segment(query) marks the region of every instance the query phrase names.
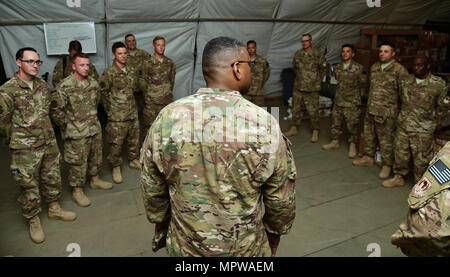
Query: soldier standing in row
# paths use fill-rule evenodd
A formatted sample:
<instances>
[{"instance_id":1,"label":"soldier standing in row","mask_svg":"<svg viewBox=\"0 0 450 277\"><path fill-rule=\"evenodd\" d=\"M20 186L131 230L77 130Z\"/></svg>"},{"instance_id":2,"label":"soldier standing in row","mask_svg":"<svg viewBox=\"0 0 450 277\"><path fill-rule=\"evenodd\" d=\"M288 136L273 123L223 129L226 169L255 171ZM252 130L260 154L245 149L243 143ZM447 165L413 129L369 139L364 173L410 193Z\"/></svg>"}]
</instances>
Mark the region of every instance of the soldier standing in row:
<instances>
[{"instance_id":1,"label":"soldier standing in row","mask_svg":"<svg viewBox=\"0 0 450 277\"><path fill-rule=\"evenodd\" d=\"M243 98L239 92L246 93L250 85L251 77L250 58L244 44L232 38L220 37L209 41L204 48L202 66L207 88L202 88L194 95L180 99L163 109L151 127L141 151L141 161L143 165L141 184L148 220L156 224L153 245L154 251L166 245L169 256L275 256L280 237L290 231L295 215L295 189L296 169L288 141L284 139L276 119L264 110ZM182 127L188 128L187 135L183 135ZM237 119L228 112L236 112Z\"/></svg>"},{"instance_id":2,"label":"soldier standing in row","mask_svg":"<svg viewBox=\"0 0 450 277\"><path fill-rule=\"evenodd\" d=\"M130 161L130 167L136 169L141 168L138 158L140 145L139 136L140 131L136 103L134 96L135 87L137 86L137 80L136 75L132 68L127 67L127 50L125 44L121 42L115 42L112 47L114 62L102 75L99 82L102 96L101 98L108 118L108 121L105 129L107 136L107 140L110 146L110 152L108 156L108 160L111 164L113 171L112 175L114 183L119 183L124 182L121 173L122 156L121 156L123 145L126 142L128 146L128 157Z\"/></svg>"},{"instance_id":3,"label":"soldier standing in row","mask_svg":"<svg viewBox=\"0 0 450 277\"><path fill-rule=\"evenodd\" d=\"M22 207L22 214L28 220L30 237L34 243L41 243L46 239L38 215L41 211L41 200L40 191L49 206L48 211L48 218L66 221L72 221L76 219L76 213L62 210L58 202L60 198L62 189L60 167L60 155L51 121L49 115L51 100L50 90L46 82L37 77L42 62L35 49L28 47L17 50L16 63L20 70L10 80L0 87L0 134L5 135L10 148L12 157L11 164L11 170L14 180L20 188L20 195L18 200Z\"/></svg>"},{"instance_id":4,"label":"soldier standing in row","mask_svg":"<svg viewBox=\"0 0 450 277\"><path fill-rule=\"evenodd\" d=\"M356 144L358 137L358 130L361 111L361 84L365 81L366 77L362 65L361 65L353 60L354 54L354 46L350 44L346 44L342 46L342 51L341 55L343 62L337 65L335 69L335 75L337 82L336 94L334 98L334 102L332 114L332 118L331 135L332 139L331 143L322 146L323 150L335 149L339 148L339 138L342 133L342 124L345 119L347 129L349 133L349 149L348 156L353 159L356 155Z\"/></svg>"},{"instance_id":5,"label":"soldier standing in row","mask_svg":"<svg viewBox=\"0 0 450 277\"><path fill-rule=\"evenodd\" d=\"M135 71L137 76L138 82L144 82L142 74L142 66L146 60L150 59L151 55L146 51L142 49L137 48L137 43L134 34L127 34L125 37L125 43L127 47L128 58L127 61L127 67ZM141 89L140 90L141 85L136 86L135 96L139 112L142 112L144 105L144 101Z\"/></svg>"},{"instance_id":6,"label":"soldier standing in row","mask_svg":"<svg viewBox=\"0 0 450 277\"><path fill-rule=\"evenodd\" d=\"M378 178L385 179L390 176L392 166L394 162L394 153L393 153L396 122L399 110L399 98L400 80L408 75L407 69L395 60L395 49L393 45L389 43L382 43L379 54L380 61L371 66L370 77L370 88L366 114L364 121L363 138L364 156L353 161L353 165L358 166L373 165L377 138L379 143L382 163L382 168Z\"/></svg>"},{"instance_id":7,"label":"soldier standing in row","mask_svg":"<svg viewBox=\"0 0 450 277\"><path fill-rule=\"evenodd\" d=\"M319 123L319 92L321 89L321 84L326 72L327 63L324 57L320 51L312 47L312 37L309 33L302 35L302 48L295 53L293 61L293 65L296 75L294 86L293 101L293 119L294 123L291 127L285 134L287 136L294 136L298 134L305 108L307 110L311 120L311 125L313 132L311 140L313 142L317 142L320 128Z\"/></svg>"},{"instance_id":8,"label":"soldier standing in row","mask_svg":"<svg viewBox=\"0 0 450 277\"><path fill-rule=\"evenodd\" d=\"M69 50L68 48L69 55L63 56L62 59L57 62L54 68L52 76L52 82L54 89L58 85L60 81L67 77L73 72L72 65L72 60L73 56L77 53L82 52L82 46L80 42L76 40L74 40L69 43ZM98 79L99 76L93 64L92 63L89 72L89 76L93 77L94 79Z\"/></svg>"},{"instance_id":9,"label":"soldier standing in row","mask_svg":"<svg viewBox=\"0 0 450 277\"><path fill-rule=\"evenodd\" d=\"M414 257L421 256L437 256L450 257L450 226L449 222L450 212L450 207L449 203L450 195L450 142L448 142L438 154L430 163L430 167L425 172L421 180L415 185L410 193L408 200L409 207L406 222L400 224L399 229L391 236L391 243L401 248L405 255Z\"/></svg>"},{"instance_id":10,"label":"soldier standing in row","mask_svg":"<svg viewBox=\"0 0 450 277\"><path fill-rule=\"evenodd\" d=\"M90 187L94 189L111 189L113 185L100 179L99 175L102 165L102 132L100 123L97 116L97 109L100 99L100 92L98 82L92 77L88 75L90 67L90 63L89 56L81 52L74 54L72 65L73 73L63 80L57 87L57 104L56 108L52 109L52 117L61 130L64 141L64 160L69 166L69 185L73 188L72 198L79 206L84 207L88 206L92 203L83 192L83 188L86 181L86 175L90 175Z\"/></svg>"},{"instance_id":11,"label":"soldier standing in row","mask_svg":"<svg viewBox=\"0 0 450 277\"><path fill-rule=\"evenodd\" d=\"M416 56L414 60L413 74L400 81L400 93L401 107L397 122L394 153L395 154L394 177L383 182L383 187L390 187L403 186L405 183L403 177L409 173L410 151L412 154L414 165L414 181L417 182L424 173L429 163L433 156L434 134L437 126L440 126L448 109L448 103L444 101L447 94L447 88L444 80L430 73L430 66L429 59L425 56Z\"/></svg>"},{"instance_id":12,"label":"soldier standing in row","mask_svg":"<svg viewBox=\"0 0 450 277\"><path fill-rule=\"evenodd\" d=\"M264 83L269 79L271 69L269 64L265 58L257 54L257 48L256 43L253 39L247 42L247 49L250 56L252 73L251 84L248 92L244 97L249 100L255 104L259 106L264 106Z\"/></svg>"},{"instance_id":13,"label":"soldier standing in row","mask_svg":"<svg viewBox=\"0 0 450 277\"><path fill-rule=\"evenodd\" d=\"M146 133L158 114L160 110L173 101L173 92L176 69L174 62L169 58L165 56L165 38L158 36L154 38L153 43L154 55L144 62L142 75L145 81L145 85L142 89L144 96L144 100L145 104L143 114L145 133Z\"/></svg>"}]
</instances>

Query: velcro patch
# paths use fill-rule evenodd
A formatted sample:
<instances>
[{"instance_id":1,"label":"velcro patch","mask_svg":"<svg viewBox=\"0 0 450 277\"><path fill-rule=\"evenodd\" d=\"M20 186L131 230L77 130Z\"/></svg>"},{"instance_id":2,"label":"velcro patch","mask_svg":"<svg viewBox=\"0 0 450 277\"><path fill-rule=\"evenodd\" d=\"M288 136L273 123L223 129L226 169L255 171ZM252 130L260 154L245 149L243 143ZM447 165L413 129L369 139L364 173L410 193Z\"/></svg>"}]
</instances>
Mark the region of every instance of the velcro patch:
<instances>
[{"instance_id":1,"label":"velcro patch","mask_svg":"<svg viewBox=\"0 0 450 277\"><path fill-rule=\"evenodd\" d=\"M439 183L441 185L450 181L450 172L449 168L445 165L445 163L440 160L438 160L431 166L430 166L428 170Z\"/></svg>"},{"instance_id":2,"label":"velcro patch","mask_svg":"<svg viewBox=\"0 0 450 277\"><path fill-rule=\"evenodd\" d=\"M426 177L425 176L422 180L413 187L411 196L415 197L416 198L422 198L426 193L432 186L432 182Z\"/></svg>"}]
</instances>

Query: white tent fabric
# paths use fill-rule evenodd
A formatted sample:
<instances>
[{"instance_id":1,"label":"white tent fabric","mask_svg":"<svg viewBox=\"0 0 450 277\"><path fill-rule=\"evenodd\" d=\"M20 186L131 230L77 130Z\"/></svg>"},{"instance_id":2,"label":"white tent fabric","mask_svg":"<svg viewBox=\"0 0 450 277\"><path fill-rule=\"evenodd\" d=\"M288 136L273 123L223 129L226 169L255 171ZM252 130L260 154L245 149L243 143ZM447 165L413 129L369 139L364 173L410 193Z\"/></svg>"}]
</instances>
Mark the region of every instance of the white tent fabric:
<instances>
[{"instance_id":1,"label":"white tent fabric","mask_svg":"<svg viewBox=\"0 0 450 277\"><path fill-rule=\"evenodd\" d=\"M15 53L20 47L31 46L38 50L44 63L39 74L51 73L59 57L46 55L42 23L63 21L67 22L92 21L96 22L97 53L91 57L100 75L112 62L111 55L111 44L117 41L123 41L126 34L131 33L135 34L139 47L153 54L152 43L154 36L161 35L166 38L166 55L176 62L177 70L174 95L176 99L190 94L205 84L201 71L201 61L203 48L207 41L218 36L230 36L245 42L251 39L257 41L258 53L266 57L272 68L271 75L265 87L265 94L281 93L282 88L280 74L284 68L291 68L293 55L300 47L300 35L306 33L312 34L315 47L324 52L328 63L338 62L340 58L340 46L344 43L354 43L360 41L360 28L419 28L415 26L392 26L388 24L423 24L428 20L450 22L450 0L381 0L381 7L369 8L366 0L226 0L135 0L127 3L117 0L78 0L82 7L68 7L66 2L76 2L68 0L2 0L0 4L0 49L7 75L11 77L16 69L14 58ZM303 22L280 22L289 19L297 19ZM334 24L329 22L350 22L354 24ZM250 19L261 19L255 22ZM316 21L328 21L322 23Z\"/></svg>"}]
</instances>

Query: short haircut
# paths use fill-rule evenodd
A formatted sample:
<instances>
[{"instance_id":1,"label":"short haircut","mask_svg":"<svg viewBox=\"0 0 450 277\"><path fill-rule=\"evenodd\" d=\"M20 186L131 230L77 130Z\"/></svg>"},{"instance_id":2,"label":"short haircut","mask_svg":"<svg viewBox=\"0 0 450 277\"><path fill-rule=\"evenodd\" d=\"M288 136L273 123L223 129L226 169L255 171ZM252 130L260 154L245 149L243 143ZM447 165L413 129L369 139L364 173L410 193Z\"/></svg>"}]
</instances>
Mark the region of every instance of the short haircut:
<instances>
[{"instance_id":1,"label":"short haircut","mask_svg":"<svg viewBox=\"0 0 450 277\"><path fill-rule=\"evenodd\" d=\"M429 57L423 54L419 54L417 55L416 56L415 54L414 59L423 59L423 60L425 64L426 65L430 65L430 61Z\"/></svg>"},{"instance_id":2,"label":"short haircut","mask_svg":"<svg viewBox=\"0 0 450 277\"><path fill-rule=\"evenodd\" d=\"M69 51L71 50L75 50L78 54L78 52L82 52L82 47L81 43L77 40L72 40L74 41L70 41L69 46Z\"/></svg>"},{"instance_id":3,"label":"short haircut","mask_svg":"<svg viewBox=\"0 0 450 277\"><path fill-rule=\"evenodd\" d=\"M252 40L249 40L247 43L247 47L249 44L253 44L251 43L255 44L256 47L256 41Z\"/></svg>"},{"instance_id":4,"label":"short haircut","mask_svg":"<svg viewBox=\"0 0 450 277\"><path fill-rule=\"evenodd\" d=\"M396 52L395 47L395 45L393 43L384 41L385 42L381 42L380 47L383 46L390 46L393 52Z\"/></svg>"},{"instance_id":5,"label":"short haircut","mask_svg":"<svg viewBox=\"0 0 450 277\"><path fill-rule=\"evenodd\" d=\"M72 61L73 63L76 59L77 58L82 58L89 59L89 57L86 53L80 52L78 52L73 56Z\"/></svg>"},{"instance_id":6,"label":"short haircut","mask_svg":"<svg viewBox=\"0 0 450 277\"><path fill-rule=\"evenodd\" d=\"M346 47L351 48L353 53L355 49L355 48L353 44L344 44L343 46L342 44L342 49Z\"/></svg>"},{"instance_id":7,"label":"short haircut","mask_svg":"<svg viewBox=\"0 0 450 277\"><path fill-rule=\"evenodd\" d=\"M307 33L305 34L303 34L302 37L306 36L310 37L308 38L312 40L312 38L311 34Z\"/></svg>"},{"instance_id":8,"label":"short haircut","mask_svg":"<svg viewBox=\"0 0 450 277\"><path fill-rule=\"evenodd\" d=\"M157 36L153 39L153 43L154 45L156 41L160 40L164 40L165 42L165 38L161 36Z\"/></svg>"},{"instance_id":9,"label":"short haircut","mask_svg":"<svg viewBox=\"0 0 450 277\"><path fill-rule=\"evenodd\" d=\"M218 61L226 55L230 55L239 56L241 53L241 48L246 46L242 42L232 38L226 37L219 37L211 40L206 44L203 51L202 62L202 66L203 68L217 65Z\"/></svg>"},{"instance_id":10,"label":"short haircut","mask_svg":"<svg viewBox=\"0 0 450 277\"><path fill-rule=\"evenodd\" d=\"M23 58L23 55L25 51L32 51L38 54L39 55L35 49L31 47L26 47L19 49L16 53L16 60L19 60Z\"/></svg>"},{"instance_id":11,"label":"short haircut","mask_svg":"<svg viewBox=\"0 0 450 277\"><path fill-rule=\"evenodd\" d=\"M126 48L125 44L122 42L115 42L112 46L112 53L115 53L116 49L119 48Z\"/></svg>"},{"instance_id":12,"label":"short haircut","mask_svg":"<svg viewBox=\"0 0 450 277\"><path fill-rule=\"evenodd\" d=\"M135 38L136 37L132 34L128 34L125 36L125 40L129 37L131 36Z\"/></svg>"}]
</instances>

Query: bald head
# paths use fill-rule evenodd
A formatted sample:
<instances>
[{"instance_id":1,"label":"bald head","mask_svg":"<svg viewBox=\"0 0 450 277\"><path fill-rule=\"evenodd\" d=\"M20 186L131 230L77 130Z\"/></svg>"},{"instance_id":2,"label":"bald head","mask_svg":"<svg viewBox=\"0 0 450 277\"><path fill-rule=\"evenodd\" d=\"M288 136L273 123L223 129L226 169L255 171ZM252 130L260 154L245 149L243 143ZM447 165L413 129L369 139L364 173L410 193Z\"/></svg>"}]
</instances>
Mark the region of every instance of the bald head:
<instances>
[{"instance_id":1,"label":"bald head","mask_svg":"<svg viewBox=\"0 0 450 277\"><path fill-rule=\"evenodd\" d=\"M232 89L241 91L241 93L248 90L247 83L250 84L250 76L247 76L249 71L251 73L250 64L249 66L250 58L245 45L241 42L235 39L227 37L219 37L211 40L206 44L203 52L202 65L203 74L208 87L215 87Z\"/></svg>"}]
</instances>

